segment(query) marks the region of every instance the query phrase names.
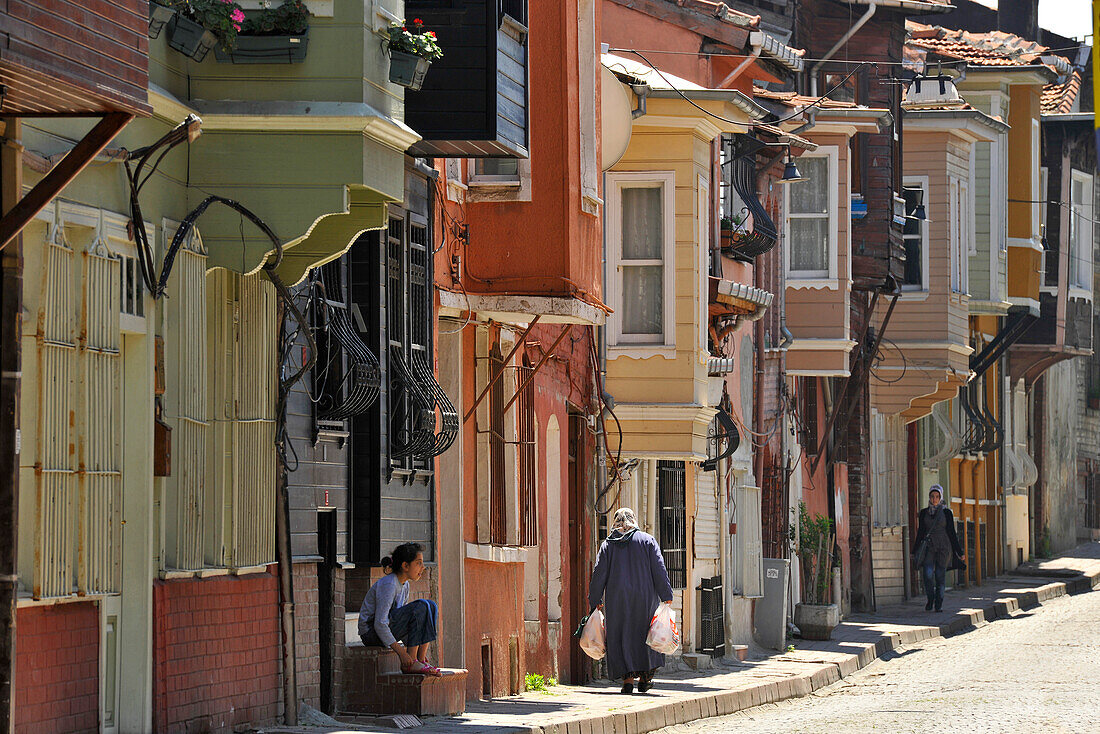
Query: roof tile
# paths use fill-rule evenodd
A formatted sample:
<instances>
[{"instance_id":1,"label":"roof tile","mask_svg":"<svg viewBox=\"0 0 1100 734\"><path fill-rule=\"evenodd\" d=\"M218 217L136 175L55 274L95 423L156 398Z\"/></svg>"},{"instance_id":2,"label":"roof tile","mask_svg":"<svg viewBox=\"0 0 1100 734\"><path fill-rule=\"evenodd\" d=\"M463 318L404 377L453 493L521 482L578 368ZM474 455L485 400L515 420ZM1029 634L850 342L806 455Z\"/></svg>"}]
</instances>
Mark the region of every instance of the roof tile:
<instances>
[{"instance_id":1,"label":"roof tile","mask_svg":"<svg viewBox=\"0 0 1100 734\"><path fill-rule=\"evenodd\" d=\"M1041 100L1041 110L1043 114L1062 114L1072 112L1077 98L1081 90L1082 78L1081 73L1075 70L1063 84L1052 84L1044 87Z\"/></svg>"}]
</instances>

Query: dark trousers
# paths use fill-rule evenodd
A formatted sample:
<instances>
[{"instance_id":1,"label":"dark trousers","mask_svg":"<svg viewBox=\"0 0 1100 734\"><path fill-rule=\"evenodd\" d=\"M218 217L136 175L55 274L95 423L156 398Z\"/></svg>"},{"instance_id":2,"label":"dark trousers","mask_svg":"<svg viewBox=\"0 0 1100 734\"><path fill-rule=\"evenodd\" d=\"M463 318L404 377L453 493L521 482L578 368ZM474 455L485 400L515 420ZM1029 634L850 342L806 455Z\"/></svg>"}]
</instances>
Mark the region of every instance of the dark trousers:
<instances>
[{"instance_id":1,"label":"dark trousers","mask_svg":"<svg viewBox=\"0 0 1100 734\"><path fill-rule=\"evenodd\" d=\"M436 628L438 612L436 603L432 600L422 599L410 602L393 610L389 617L390 630L394 637L408 647L415 647L433 641L437 638ZM372 626L361 638L365 646L385 646Z\"/></svg>"},{"instance_id":2,"label":"dark trousers","mask_svg":"<svg viewBox=\"0 0 1100 734\"><path fill-rule=\"evenodd\" d=\"M923 569L924 584L926 596L929 602L938 605L942 605L946 583L945 584L947 566L949 559L949 552L929 549L927 553Z\"/></svg>"}]
</instances>

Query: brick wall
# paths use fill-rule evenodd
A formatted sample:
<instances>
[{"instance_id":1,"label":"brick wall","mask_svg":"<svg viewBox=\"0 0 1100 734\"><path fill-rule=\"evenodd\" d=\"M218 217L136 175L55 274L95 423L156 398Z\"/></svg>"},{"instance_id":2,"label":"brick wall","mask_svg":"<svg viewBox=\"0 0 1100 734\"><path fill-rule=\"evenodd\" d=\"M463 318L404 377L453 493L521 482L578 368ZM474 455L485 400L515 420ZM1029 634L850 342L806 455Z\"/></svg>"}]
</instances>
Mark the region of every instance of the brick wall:
<instances>
[{"instance_id":1,"label":"brick wall","mask_svg":"<svg viewBox=\"0 0 1100 734\"><path fill-rule=\"evenodd\" d=\"M15 731L20 734L42 734L99 731L99 607L94 601L19 608L16 614Z\"/></svg>"},{"instance_id":2,"label":"brick wall","mask_svg":"<svg viewBox=\"0 0 1100 734\"><path fill-rule=\"evenodd\" d=\"M273 572L241 576L222 576L199 580L158 581L154 583L154 728L159 732L232 731L239 726L276 723L280 702L280 643L277 580Z\"/></svg>"},{"instance_id":3,"label":"brick wall","mask_svg":"<svg viewBox=\"0 0 1100 734\"><path fill-rule=\"evenodd\" d=\"M295 605L295 644L296 648L298 693L301 701L315 708L319 706L320 690L319 600L317 566L313 563L295 563L293 567L293 582Z\"/></svg>"}]
</instances>

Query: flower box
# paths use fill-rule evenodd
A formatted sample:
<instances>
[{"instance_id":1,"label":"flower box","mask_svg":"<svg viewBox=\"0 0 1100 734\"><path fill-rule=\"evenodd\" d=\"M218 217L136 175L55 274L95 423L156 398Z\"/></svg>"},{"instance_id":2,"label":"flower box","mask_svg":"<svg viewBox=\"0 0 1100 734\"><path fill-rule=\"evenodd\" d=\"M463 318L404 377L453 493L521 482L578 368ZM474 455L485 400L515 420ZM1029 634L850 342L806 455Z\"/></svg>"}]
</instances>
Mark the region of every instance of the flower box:
<instances>
[{"instance_id":1,"label":"flower box","mask_svg":"<svg viewBox=\"0 0 1100 734\"><path fill-rule=\"evenodd\" d=\"M195 21L177 14L168 24L168 43L170 47L198 62L202 61L210 50L217 44L217 36Z\"/></svg>"},{"instance_id":2,"label":"flower box","mask_svg":"<svg viewBox=\"0 0 1100 734\"><path fill-rule=\"evenodd\" d=\"M158 38L164 26L175 17L177 11L173 8L167 7L151 0L149 4L149 16L148 37L152 39Z\"/></svg>"},{"instance_id":3,"label":"flower box","mask_svg":"<svg viewBox=\"0 0 1100 734\"><path fill-rule=\"evenodd\" d=\"M389 80L394 83L416 91L421 88L426 74L431 64L429 60L403 51L391 50Z\"/></svg>"},{"instance_id":4,"label":"flower box","mask_svg":"<svg viewBox=\"0 0 1100 734\"><path fill-rule=\"evenodd\" d=\"M294 35L255 36L245 35L237 35L235 47L228 52L219 46L215 48L216 61L240 64L284 64L301 62L306 58L309 38L307 29L305 33Z\"/></svg>"}]
</instances>

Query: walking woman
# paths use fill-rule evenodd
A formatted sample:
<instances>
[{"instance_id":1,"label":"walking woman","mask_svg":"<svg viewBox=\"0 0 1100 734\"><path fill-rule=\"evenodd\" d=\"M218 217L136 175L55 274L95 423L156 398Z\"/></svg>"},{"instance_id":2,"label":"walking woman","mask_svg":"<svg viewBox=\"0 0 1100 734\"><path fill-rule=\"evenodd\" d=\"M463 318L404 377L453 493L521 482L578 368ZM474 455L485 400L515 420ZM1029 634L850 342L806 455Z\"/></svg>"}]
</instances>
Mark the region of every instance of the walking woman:
<instances>
[{"instance_id":1,"label":"walking woman","mask_svg":"<svg viewBox=\"0 0 1100 734\"><path fill-rule=\"evenodd\" d=\"M962 560L966 557L958 541L953 514L943 501L941 485L931 486L929 493L929 505L920 512L914 547L916 564L923 567L923 575L927 601L925 609L929 611L934 607L937 612L942 611L946 572L952 564L952 553ZM928 541L922 549L922 543Z\"/></svg>"},{"instance_id":2,"label":"walking woman","mask_svg":"<svg viewBox=\"0 0 1100 734\"><path fill-rule=\"evenodd\" d=\"M640 693L651 689L654 672L665 663L665 656L649 648L646 643L650 623L660 603L672 603L673 593L659 545L652 536L639 530L633 510L621 507L615 514L612 532L600 547L590 585L589 600L590 608L603 607L606 627L606 658L611 679L623 679L622 693L632 693L636 679Z\"/></svg>"},{"instance_id":3,"label":"walking woman","mask_svg":"<svg viewBox=\"0 0 1100 734\"><path fill-rule=\"evenodd\" d=\"M429 663L427 657L428 643L436 639L437 605L431 600L408 601L410 581L418 580L424 569L422 546L417 543L405 543L395 548L391 557L382 558L382 566L390 571L371 586L365 597L359 614L358 631L365 646L385 646L391 648L401 658L401 672L440 676L442 671Z\"/></svg>"}]
</instances>

